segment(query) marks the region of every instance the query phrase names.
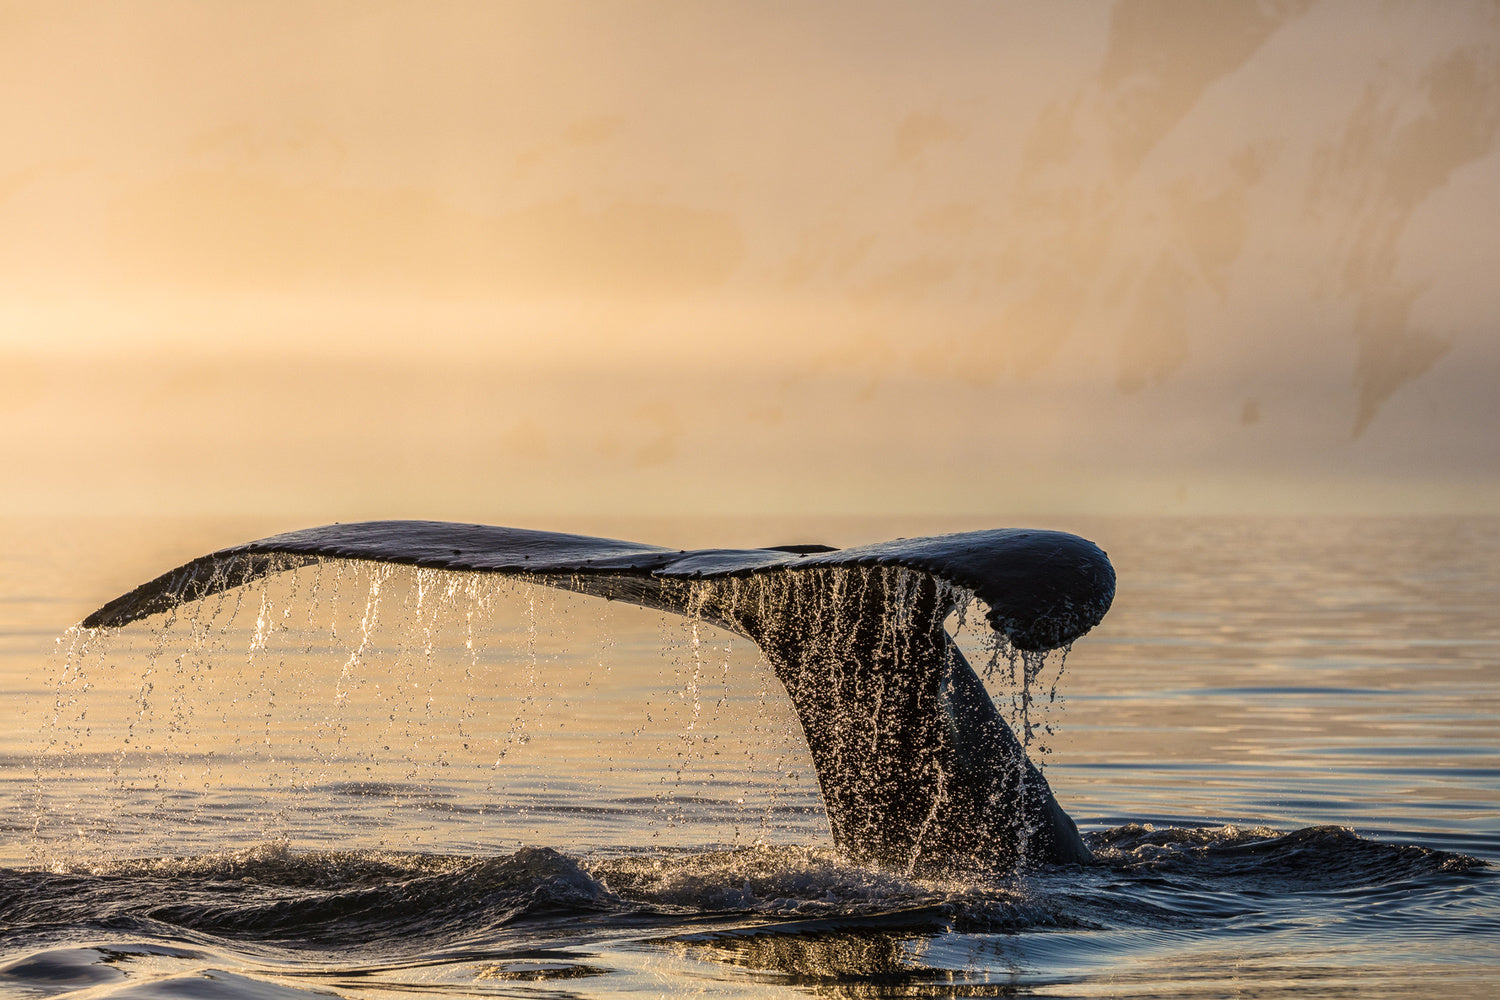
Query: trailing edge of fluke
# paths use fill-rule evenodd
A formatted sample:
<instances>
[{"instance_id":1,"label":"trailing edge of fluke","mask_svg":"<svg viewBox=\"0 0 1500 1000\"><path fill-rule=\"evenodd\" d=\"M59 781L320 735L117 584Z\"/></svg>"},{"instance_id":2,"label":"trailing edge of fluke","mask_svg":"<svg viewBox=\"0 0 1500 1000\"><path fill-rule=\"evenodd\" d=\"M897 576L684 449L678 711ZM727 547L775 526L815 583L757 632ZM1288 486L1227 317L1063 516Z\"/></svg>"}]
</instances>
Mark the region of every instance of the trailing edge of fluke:
<instances>
[{"instance_id":1,"label":"trailing edge of fluke","mask_svg":"<svg viewBox=\"0 0 1500 1000\"><path fill-rule=\"evenodd\" d=\"M1054 649L1081 636L1101 620L1113 600L1115 576L1107 557L1093 542L1057 531L997 529L891 541L845 549L817 546L684 550L603 538L505 527L429 521L376 521L332 525L287 532L201 556L107 603L82 621L84 628L117 627L251 581L264 574L322 559L351 559L516 576L631 576L669 580L733 578L775 571L841 567L905 567L970 592L989 607L989 623L1020 650Z\"/></svg>"}]
</instances>

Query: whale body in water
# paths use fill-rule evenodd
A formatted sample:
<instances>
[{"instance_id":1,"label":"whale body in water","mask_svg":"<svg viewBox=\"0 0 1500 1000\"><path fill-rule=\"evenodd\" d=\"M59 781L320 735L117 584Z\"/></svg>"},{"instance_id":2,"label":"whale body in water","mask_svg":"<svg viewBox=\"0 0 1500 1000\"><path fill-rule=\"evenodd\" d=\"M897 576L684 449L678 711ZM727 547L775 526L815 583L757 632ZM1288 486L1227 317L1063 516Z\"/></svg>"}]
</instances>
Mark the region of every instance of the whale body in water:
<instances>
[{"instance_id":1,"label":"whale body in water","mask_svg":"<svg viewBox=\"0 0 1500 1000\"><path fill-rule=\"evenodd\" d=\"M1081 537L1054 531L991 530L894 541L845 549L822 546L686 550L569 534L446 522L382 521L324 526L281 534L204 555L115 599L84 619L84 628L117 627L265 576L325 559L365 560L520 577L563 589L701 618L756 642L790 697L806 737L836 846L857 860L927 876L1011 869L1022 863L1089 863L1091 853L944 626L947 616L972 595L986 604L988 623L1018 651L1041 652L1068 644L1100 622L1112 602L1116 576L1104 552Z\"/></svg>"}]
</instances>

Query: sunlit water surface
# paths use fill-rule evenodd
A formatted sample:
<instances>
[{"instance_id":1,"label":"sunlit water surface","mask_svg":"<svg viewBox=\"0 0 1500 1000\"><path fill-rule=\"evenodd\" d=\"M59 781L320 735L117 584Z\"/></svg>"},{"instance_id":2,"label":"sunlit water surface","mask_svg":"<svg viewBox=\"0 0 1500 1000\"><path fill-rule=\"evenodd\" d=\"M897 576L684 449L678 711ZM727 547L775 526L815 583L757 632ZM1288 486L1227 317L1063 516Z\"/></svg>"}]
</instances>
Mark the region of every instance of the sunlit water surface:
<instances>
[{"instance_id":1,"label":"sunlit water surface","mask_svg":"<svg viewBox=\"0 0 1500 1000\"><path fill-rule=\"evenodd\" d=\"M1029 689L1033 755L1105 864L943 884L857 867L832 851L811 765L787 700L752 643L699 623L507 580L325 563L104 636L61 632L106 599L194 555L295 524L7 520L0 566L0 677L9 723L0 734L0 992L17 996L255 998L421 995L1234 996L1495 996L1500 954L1500 519L1128 519L1038 523L1086 534L1111 554L1121 585L1104 625L1049 661ZM743 522L535 524L683 546L858 542L999 525L987 522L843 520L789 525ZM1010 661L995 658L969 618L963 640L1021 729Z\"/></svg>"}]
</instances>

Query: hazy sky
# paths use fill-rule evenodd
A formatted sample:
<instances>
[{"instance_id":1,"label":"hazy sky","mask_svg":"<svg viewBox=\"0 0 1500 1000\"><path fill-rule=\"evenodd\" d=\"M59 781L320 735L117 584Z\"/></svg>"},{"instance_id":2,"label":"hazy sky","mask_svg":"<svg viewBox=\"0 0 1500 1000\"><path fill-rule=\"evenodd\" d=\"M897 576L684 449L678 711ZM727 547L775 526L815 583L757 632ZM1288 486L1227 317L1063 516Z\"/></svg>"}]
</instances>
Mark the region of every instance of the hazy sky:
<instances>
[{"instance_id":1,"label":"hazy sky","mask_svg":"<svg viewBox=\"0 0 1500 1000\"><path fill-rule=\"evenodd\" d=\"M8 471L0 511L138 511L501 518L514 512L955 513L1500 510L1500 3L1122 1L1115 3L724 3L36 2L0 4L0 461Z\"/></svg>"}]
</instances>

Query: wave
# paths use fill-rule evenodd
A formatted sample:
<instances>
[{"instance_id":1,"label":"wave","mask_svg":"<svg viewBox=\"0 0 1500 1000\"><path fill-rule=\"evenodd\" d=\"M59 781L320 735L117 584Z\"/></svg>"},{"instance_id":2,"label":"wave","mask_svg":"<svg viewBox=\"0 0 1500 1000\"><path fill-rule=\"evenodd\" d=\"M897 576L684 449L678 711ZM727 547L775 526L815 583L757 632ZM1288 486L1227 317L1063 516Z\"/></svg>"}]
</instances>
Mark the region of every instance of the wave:
<instances>
[{"instance_id":1,"label":"wave","mask_svg":"<svg viewBox=\"0 0 1500 1000\"><path fill-rule=\"evenodd\" d=\"M986 990L1023 968L1080 970L1195 948L1238 949L1249 940L1291 933L1306 947L1359 955L1425 934L1483 942L1500 934L1482 882L1494 882L1495 868L1462 854L1371 840L1342 828L1153 828L1134 824L1089 835L1098 864L1039 868L1018 874L951 880L920 879L861 865L825 847L775 846L706 851L622 850L575 856L541 846L489 857L392 852L293 851L285 842L195 856L112 860L77 858L41 870L0 869L0 995L57 996L81 990L95 998L186 997L196 1000L304 1000L316 996L495 992L505 984L599 977L656 990L663 974L701 977L704 961L741 969L753 979L832 990L834 995L892 995L967 982Z\"/></svg>"},{"instance_id":2,"label":"wave","mask_svg":"<svg viewBox=\"0 0 1500 1000\"><path fill-rule=\"evenodd\" d=\"M1091 844L1103 866L1042 869L1024 875L941 881L913 878L855 863L828 849L781 846L702 852L653 852L576 858L549 848L526 848L499 858L388 852L295 852L282 842L204 856L106 861L74 860L43 871L0 870L0 926L17 935L61 927L162 932L173 928L195 935L312 947L380 942L421 949L492 937L506 928L539 921L586 920L601 926L628 920L665 928L713 917L737 917L755 926L800 921L861 925L873 920L978 931L1019 931L1032 928L1170 925L1234 917L1271 896L1363 894L1381 887L1493 874L1485 862L1457 853L1371 841L1343 828L1318 827L1284 833L1264 828L1165 828L1129 825L1091 835Z\"/></svg>"},{"instance_id":3,"label":"wave","mask_svg":"<svg viewBox=\"0 0 1500 1000\"><path fill-rule=\"evenodd\" d=\"M1134 872L1185 872L1233 881L1241 886L1304 891L1362 889L1391 882L1448 872L1462 873L1489 866L1472 856L1412 845L1395 845L1363 838L1347 827L1317 826L1284 833L1265 827L1184 828L1129 824L1093 836L1091 845L1099 860L1113 867Z\"/></svg>"}]
</instances>

